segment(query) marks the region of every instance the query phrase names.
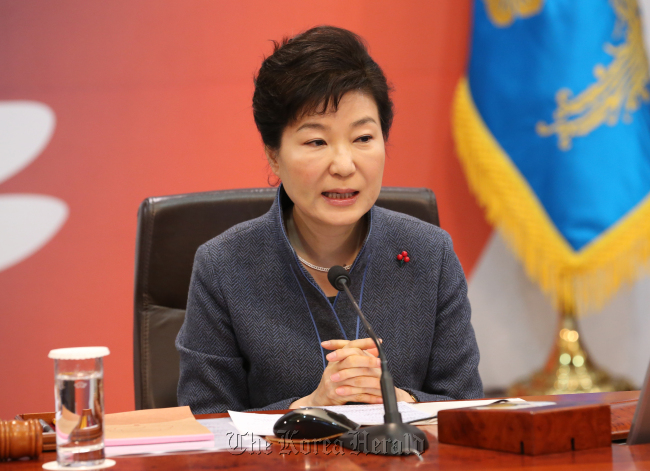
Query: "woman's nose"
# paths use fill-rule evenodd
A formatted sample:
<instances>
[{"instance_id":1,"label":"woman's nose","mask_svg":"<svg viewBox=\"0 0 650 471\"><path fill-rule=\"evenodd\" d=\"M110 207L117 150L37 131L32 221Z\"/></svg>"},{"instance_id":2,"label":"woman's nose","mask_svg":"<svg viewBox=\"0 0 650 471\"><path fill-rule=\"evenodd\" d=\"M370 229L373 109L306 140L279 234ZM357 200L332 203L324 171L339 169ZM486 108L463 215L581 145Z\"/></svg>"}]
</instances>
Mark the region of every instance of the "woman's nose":
<instances>
[{"instance_id":1,"label":"woman's nose","mask_svg":"<svg viewBox=\"0 0 650 471\"><path fill-rule=\"evenodd\" d=\"M356 168L354 161L352 149L347 146L340 146L334 149L334 153L330 167L330 173L346 177L355 172Z\"/></svg>"}]
</instances>

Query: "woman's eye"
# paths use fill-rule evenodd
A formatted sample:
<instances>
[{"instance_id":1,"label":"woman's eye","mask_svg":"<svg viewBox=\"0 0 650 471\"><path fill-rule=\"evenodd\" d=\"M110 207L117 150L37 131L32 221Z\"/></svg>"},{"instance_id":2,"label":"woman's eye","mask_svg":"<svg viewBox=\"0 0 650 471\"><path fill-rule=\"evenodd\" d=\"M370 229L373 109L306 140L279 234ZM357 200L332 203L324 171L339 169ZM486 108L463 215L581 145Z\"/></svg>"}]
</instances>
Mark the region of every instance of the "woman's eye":
<instances>
[{"instance_id":1,"label":"woman's eye","mask_svg":"<svg viewBox=\"0 0 650 471\"><path fill-rule=\"evenodd\" d=\"M316 140L308 141L306 144L311 146L318 147L322 146L326 144L324 140L320 139L314 139Z\"/></svg>"},{"instance_id":2,"label":"woman's eye","mask_svg":"<svg viewBox=\"0 0 650 471\"><path fill-rule=\"evenodd\" d=\"M369 135L365 135L363 136L359 136L361 137L357 138L357 141L364 143L365 143L369 142L372 138L373 137Z\"/></svg>"}]
</instances>

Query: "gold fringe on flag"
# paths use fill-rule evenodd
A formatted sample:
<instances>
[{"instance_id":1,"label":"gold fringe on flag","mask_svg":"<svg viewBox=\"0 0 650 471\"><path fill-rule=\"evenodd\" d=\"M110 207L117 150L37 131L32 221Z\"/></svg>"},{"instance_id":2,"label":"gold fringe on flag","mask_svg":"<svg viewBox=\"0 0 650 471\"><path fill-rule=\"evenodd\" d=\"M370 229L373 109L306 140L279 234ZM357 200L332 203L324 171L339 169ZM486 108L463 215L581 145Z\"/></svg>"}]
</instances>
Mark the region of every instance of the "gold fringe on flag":
<instances>
[{"instance_id":1,"label":"gold fringe on flag","mask_svg":"<svg viewBox=\"0 0 650 471\"><path fill-rule=\"evenodd\" d=\"M635 281L641 272L648 269L650 258L650 197L645 198L615 225L581 250L576 252L557 229L525 179L488 129L475 106L467 79L463 77L456 88L453 109L453 131L458 153L470 187L486 210L488 220L497 228L522 262L529 277L540 285L543 291L550 296L557 309L581 315L603 306L622 285Z\"/></svg>"}]
</instances>

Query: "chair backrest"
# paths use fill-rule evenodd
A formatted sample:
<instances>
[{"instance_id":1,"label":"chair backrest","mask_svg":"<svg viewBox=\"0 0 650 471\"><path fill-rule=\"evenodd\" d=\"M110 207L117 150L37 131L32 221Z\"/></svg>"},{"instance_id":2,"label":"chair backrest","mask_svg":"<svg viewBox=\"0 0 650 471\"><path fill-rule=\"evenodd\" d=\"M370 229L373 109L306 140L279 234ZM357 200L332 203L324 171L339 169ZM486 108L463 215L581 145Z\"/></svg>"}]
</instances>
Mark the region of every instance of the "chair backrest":
<instances>
[{"instance_id":1,"label":"chair backrest","mask_svg":"<svg viewBox=\"0 0 650 471\"><path fill-rule=\"evenodd\" d=\"M238 223L260 216L268 211L276 194L275 188L217 191L148 198L139 207L136 249L134 316L134 378L136 410L177 406L176 392L179 375L179 357L175 347L175 338L183 322L194 256L199 246ZM435 225L439 225L436 197L430 189L383 187L377 202L378 206L408 214Z\"/></svg>"}]
</instances>

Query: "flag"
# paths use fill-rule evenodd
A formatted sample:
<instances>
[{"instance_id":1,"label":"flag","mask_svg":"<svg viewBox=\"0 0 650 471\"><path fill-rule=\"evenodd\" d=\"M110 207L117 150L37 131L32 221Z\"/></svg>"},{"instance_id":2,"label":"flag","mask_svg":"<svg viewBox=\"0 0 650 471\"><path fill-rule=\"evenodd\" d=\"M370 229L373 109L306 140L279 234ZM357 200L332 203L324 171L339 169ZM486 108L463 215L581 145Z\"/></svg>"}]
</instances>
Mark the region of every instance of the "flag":
<instances>
[{"instance_id":1,"label":"flag","mask_svg":"<svg viewBox=\"0 0 650 471\"><path fill-rule=\"evenodd\" d=\"M487 212L488 219L498 227L530 275L562 310L583 313L602 306L624 283L634 281L650 257L650 102L648 65L643 43L642 24L636 0L475 0L473 37L467 76L459 82L454 99L453 123L456 146L470 186Z\"/></svg>"}]
</instances>

